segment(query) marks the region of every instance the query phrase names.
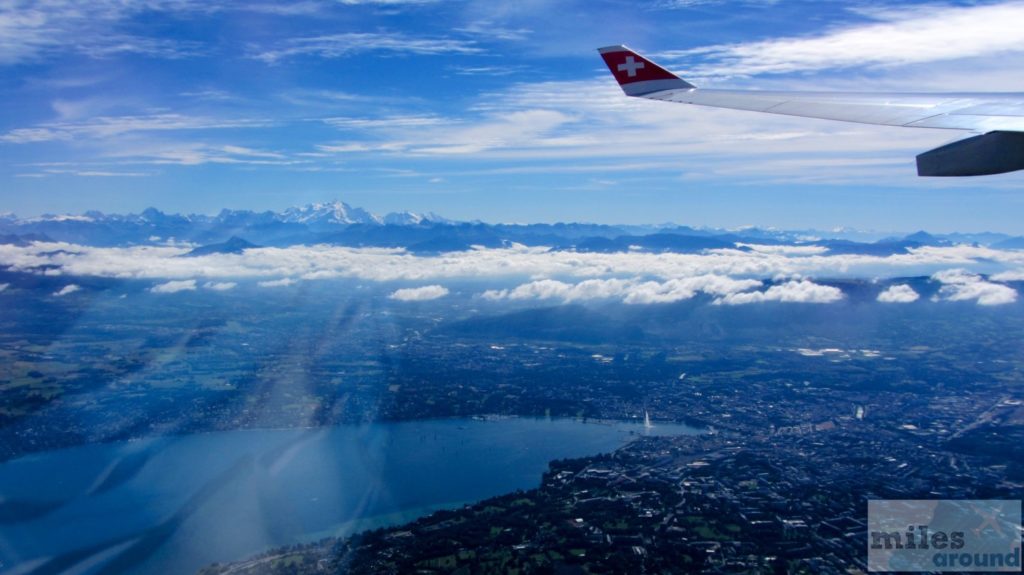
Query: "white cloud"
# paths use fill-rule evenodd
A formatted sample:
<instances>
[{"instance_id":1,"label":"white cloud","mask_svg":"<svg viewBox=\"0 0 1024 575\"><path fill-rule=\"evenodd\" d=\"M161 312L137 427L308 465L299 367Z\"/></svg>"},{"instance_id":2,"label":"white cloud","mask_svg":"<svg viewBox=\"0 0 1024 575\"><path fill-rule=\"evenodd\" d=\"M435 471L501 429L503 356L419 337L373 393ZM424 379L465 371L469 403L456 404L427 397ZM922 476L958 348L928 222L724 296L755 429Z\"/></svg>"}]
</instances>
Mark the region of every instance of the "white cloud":
<instances>
[{"instance_id":1,"label":"white cloud","mask_svg":"<svg viewBox=\"0 0 1024 575\"><path fill-rule=\"evenodd\" d=\"M75 284L70 284L65 286L62 289L52 294L57 297L62 297L78 291L82 288Z\"/></svg>"},{"instance_id":2,"label":"white cloud","mask_svg":"<svg viewBox=\"0 0 1024 575\"><path fill-rule=\"evenodd\" d=\"M2 292L6 290L10 287L10 284L8 283L0 283L0 292Z\"/></svg>"},{"instance_id":3,"label":"white cloud","mask_svg":"<svg viewBox=\"0 0 1024 575\"><path fill-rule=\"evenodd\" d=\"M287 287L297 283L296 281L291 278L286 277L282 279L262 281L258 282L258 286L268 288L281 287Z\"/></svg>"},{"instance_id":4,"label":"white cloud","mask_svg":"<svg viewBox=\"0 0 1024 575\"><path fill-rule=\"evenodd\" d=\"M81 121L69 122L54 122L42 123L35 127L14 129L0 136L0 142L15 143L30 143L59 140L112 138L138 132L156 132L231 129L266 127L271 124L265 120L220 118L200 116L190 116L172 113L161 114L114 116L100 116ZM218 149L226 154L251 155L252 150L240 147L225 146Z\"/></svg>"},{"instance_id":5,"label":"white cloud","mask_svg":"<svg viewBox=\"0 0 1024 575\"><path fill-rule=\"evenodd\" d=\"M0 245L0 265L17 272L165 281L235 282L242 278L259 282L262 287L289 286L300 280L347 278L378 282L400 281L433 284L458 279L482 279L516 287L490 291L485 297L500 299L545 299L572 301L606 298L635 303L679 301L701 293L737 301L783 298L799 287L810 288L815 284L795 281L800 278L891 278L938 274L935 279L951 285L942 296L968 297L963 285L980 283L980 276L951 274L950 269L997 271L1024 269L1024 252L971 246L924 247L889 256L818 253L787 253L772 249L714 250L702 253L654 253L648 252L588 253L519 246L496 249L483 248L421 257L396 248L357 248L323 245L249 249L241 254L212 254L189 258L177 257L189 251L189 246L90 247L64 243L37 242L27 246ZM980 298L986 304L1015 291L1010 287L984 282L988 295ZM823 299L839 294L835 288L822 286L810 294ZM779 284L763 292L752 292L765 279Z\"/></svg>"},{"instance_id":6,"label":"white cloud","mask_svg":"<svg viewBox=\"0 0 1024 575\"><path fill-rule=\"evenodd\" d=\"M950 131L857 125L649 101L625 97L609 76L595 80L514 84L500 93L484 94L464 113L447 117L433 116L423 125L403 125L404 115L344 125L346 140L320 143L319 152L409 155L433 159L443 170L445 161L458 156L459 164L451 167L453 176L559 172L646 175L671 173L693 179L728 177L732 180L756 182L877 183L880 176L901 185L922 186L912 164L915 154L950 141ZM517 165L474 168L471 162L514 160Z\"/></svg>"},{"instance_id":7,"label":"white cloud","mask_svg":"<svg viewBox=\"0 0 1024 575\"><path fill-rule=\"evenodd\" d=\"M71 139L71 135L67 133L49 128L21 128L13 129L6 133L0 136L0 142L13 143L17 144L24 143L30 143L59 140L66 140Z\"/></svg>"},{"instance_id":8,"label":"white cloud","mask_svg":"<svg viewBox=\"0 0 1024 575\"><path fill-rule=\"evenodd\" d=\"M721 4L727 0L661 0L654 3L654 7L662 9L688 9L699 6Z\"/></svg>"},{"instance_id":9,"label":"white cloud","mask_svg":"<svg viewBox=\"0 0 1024 575\"><path fill-rule=\"evenodd\" d=\"M961 268L943 270L935 273L931 277L932 280L945 284L959 284L974 283L983 280L978 274L973 273Z\"/></svg>"},{"instance_id":10,"label":"white cloud","mask_svg":"<svg viewBox=\"0 0 1024 575\"><path fill-rule=\"evenodd\" d=\"M549 279L545 279L524 284L510 290L488 290L482 294L482 298L493 300L509 299L514 300L536 299L543 300L556 298L568 301L574 286L564 282Z\"/></svg>"},{"instance_id":11,"label":"white cloud","mask_svg":"<svg viewBox=\"0 0 1024 575\"><path fill-rule=\"evenodd\" d=\"M473 75L486 76L507 76L524 72L527 68L523 66L452 66L450 67L457 75L475 76Z\"/></svg>"},{"instance_id":12,"label":"white cloud","mask_svg":"<svg viewBox=\"0 0 1024 575\"><path fill-rule=\"evenodd\" d=\"M288 159L286 155L268 151L260 151L238 146L215 146L200 142L185 142L152 140L144 144L136 143L117 149L108 151L106 155L117 160L129 160L137 163L183 165L220 164L268 166L293 166L308 163L308 160Z\"/></svg>"},{"instance_id":13,"label":"white cloud","mask_svg":"<svg viewBox=\"0 0 1024 575\"><path fill-rule=\"evenodd\" d=\"M237 282L207 282L202 286L206 289L217 291L227 291L233 289L237 286Z\"/></svg>"},{"instance_id":14,"label":"white cloud","mask_svg":"<svg viewBox=\"0 0 1024 575\"><path fill-rule=\"evenodd\" d=\"M835 28L817 36L778 38L761 41L711 46L664 54L671 58L700 58L702 63L690 68L690 72L698 76L727 76L818 71L833 68L874 66L897 66L1021 52L1024 45L1024 28L1018 25L1024 18L1024 2L1012 1L961 7L926 4L909 7L861 11L861 15L871 18L871 22Z\"/></svg>"},{"instance_id":15,"label":"white cloud","mask_svg":"<svg viewBox=\"0 0 1024 575\"><path fill-rule=\"evenodd\" d=\"M780 285L775 285L764 291L758 291L729 294L715 300L714 304L735 305L768 302L797 303L832 303L842 300L844 296L840 289L830 286L819 285L807 280L800 280L787 282Z\"/></svg>"},{"instance_id":16,"label":"white cloud","mask_svg":"<svg viewBox=\"0 0 1024 575\"><path fill-rule=\"evenodd\" d=\"M811 245L806 246L796 245L762 245L742 243L736 243L736 248L746 248L756 252L765 253L792 255L796 256L801 255L818 255L823 254L829 251L827 247Z\"/></svg>"},{"instance_id":17,"label":"white cloud","mask_svg":"<svg viewBox=\"0 0 1024 575\"><path fill-rule=\"evenodd\" d=\"M363 52L407 53L424 55L449 54L474 54L483 51L472 41L444 38L429 38L413 37L400 33L360 33L353 32L348 33L289 39L274 49L257 49L252 57L272 65L284 59L302 56L315 56L325 58L337 58Z\"/></svg>"},{"instance_id":18,"label":"white cloud","mask_svg":"<svg viewBox=\"0 0 1024 575\"><path fill-rule=\"evenodd\" d=\"M911 286L904 284L890 286L878 295L877 301L885 303L910 303L918 300L920 296Z\"/></svg>"},{"instance_id":19,"label":"white cloud","mask_svg":"<svg viewBox=\"0 0 1024 575\"><path fill-rule=\"evenodd\" d=\"M991 277L992 281L1003 282L1024 281L1024 270L1011 270L992 275Z\"/></svg>"},{"instance_id":20,"label":"white cloud","mask_svg":"<svg viewBox=\"0 0 1024 575\"><path fill-rule=\"evenodd\" d=\"M118 24L139 14L150 10L184 12L206 10L209 4L184 0L148 0L144 2L128 2L117 0L91 0L87 2L72 0L48 0L44 2L29 2L9 1L0 3L0 66L29 62L71 51L97 58L102 58L121 53L132 53L153 57L174 59L200 55L203 45L197 42L131 35L117 31Z\"/></svg>"},{"instance_id":21,"label":"white cloud","mask_svg":"<svg viewBox=\"0 0 1024 575\"><path fill-rule=\"evenodd\" d=\"M385 5L389 6L406 5L429 4L437 2L440 0L339 0L340 3L346 5Z\"/></svg>"},{"instance_id":22,"label":"white cloud","mask_svg":"<svg viewBox=\"0 0 1024 575\"><path fill-rule=\"evenodd\" d=\"M440 156L477 154L486 151L530 150L534 149L571 146L575 140L568 136L553 134L575 122L578 118L567 110L540 109L536 108L489 113L482 117L469 119L411 116L398 116L369 120L358 120L334 118L326 120L331 125L348 130L362 129L373 137L382 136L387 139L375 142L343 142L318 146L321 151L340 152L378 151Z\"/></svg>"},{"instance_id":23,"label":"white cloud","mask_svg":"<svg viewBox=\"0 0 1024 575\"><path fill-rule=\"evenodd\" d=\"M450 293L448 289L440 285L429 285L415 288L407 288L399 289L390 294L389 298L394 300L403 301L429 301L441 298L446 296Z\"/></svg>"},{"instance_id":24,"label":"white cloud","mask_svg":"<svg viewBox=\"0 0 1024 575\"><path fill-rule=\"evenodd\" d=\"M695 277L671 279L662 283L648 281L633 287L625 296L623 302L631 304L669 303L689 299L701 292L711 295L723 296L758 287L763 283L759 280L745 279L734 279L726 276L714 275L704 275Z\"/></svg>"},{"instance_id":25,"label":"white cloud","mask_svg":"<svg viewBox=\"0 0 1024 575\"><path fill-rule=\"evenodd\" d=\"M479 20L470 23L463 27L457 28L454 30L469 35L489 39L505 41L520 41L525 40L532 34L531 30L523 28L511 28L503 27L490 20Z\"/></svg>"},{"instance_id":26,"label":"white cloud","mask_svg":"<svg viewBox=\"0 0 1024 575\"><path fill-rule=\"evenodd\" d=\"M726 295L760 286L762 281L749 279L737 279L716 275L703 275L694 277L674 278L663 282L634 279L590 279L577 283L569 283L551 279L536 280L510 289L485 291L480 297L491 300L547 300L554 299L569 302L609 299L617 299L628 304L643 304L670 303L690 299L702 292L713 295Z\"/></svg>"},{"instance_id":27,"label":"white cloud","mask_svg":"<svg viewBox=\"0 0 1024 575\"><path fill-rule=\"evenodd\" d=\"M963 269L951 269L933 274L932 279L943 284L936 298L947 301L966 301L975 300L978 305L992 306L1014 303L1017 299L1017 291L1011 287L986 281L980 275L969 272Z\"/></svg>"},{"instance_id":28,"label":"white cloud","mask_svg":"<svg viewBox=\"0 0 1024 575\"><path fill-rule=\"evenodd\" d=\"M136 54L156 58L173 60L203 56L205 45L200 42L163 38L153 38L121 34L109 34L101 39L97 37L95 41L79 46L80 52L97 59L101 59L123 54Z\"/></svg>"},{"instance_id":29,"label":"white cloud","mask_svg":"<svg viewBox=\"0 0 1024 575\"><path fill-rule=\"evenodd\" d=\"M46 170L43 172L50 174L65 174L83 177L145 177L153 175L152 173L142 172L120 172L101 170Z\"/></svg>"},{"instance_id":30,"label":"white cloud","mask_svg":"<svg viewBox=\"0 0 1024 575\"><path fill-rule=\"evenodd\" d=\"M169 294L184 291L192 291L196 290L196 280L191 279L189 280L174 280L154 286L148 290L153 293L164 294Z\"/></svg>"}]
</instances>

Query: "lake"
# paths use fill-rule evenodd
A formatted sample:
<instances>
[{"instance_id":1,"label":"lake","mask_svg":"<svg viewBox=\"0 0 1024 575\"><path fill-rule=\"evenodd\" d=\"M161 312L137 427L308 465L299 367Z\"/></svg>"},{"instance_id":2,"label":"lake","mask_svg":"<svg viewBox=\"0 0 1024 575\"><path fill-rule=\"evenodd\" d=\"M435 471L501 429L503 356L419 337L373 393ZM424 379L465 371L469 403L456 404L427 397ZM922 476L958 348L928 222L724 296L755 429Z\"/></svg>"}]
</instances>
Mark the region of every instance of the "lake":
<instances>
[{"instance_id":1,"label":"lake","mask_svg":"<svg viewBox=\"0 0 1024 575\"><path fill-rule=\"evenodd\" d=\"M613 450L640 434L692 434L700 431L683 425L658 425L650 430L632 423L588 423L564 419L507 418L490 420L454 419L342 426L305 430L241 430L85 446L31 455L0 464L0 570L6 574L92 573L192 573L210 563L238 560L274 547L404 522L442 508L450 508L515 490L536 487L550 460L596 454Z\"/></svg>"}]
</instances>

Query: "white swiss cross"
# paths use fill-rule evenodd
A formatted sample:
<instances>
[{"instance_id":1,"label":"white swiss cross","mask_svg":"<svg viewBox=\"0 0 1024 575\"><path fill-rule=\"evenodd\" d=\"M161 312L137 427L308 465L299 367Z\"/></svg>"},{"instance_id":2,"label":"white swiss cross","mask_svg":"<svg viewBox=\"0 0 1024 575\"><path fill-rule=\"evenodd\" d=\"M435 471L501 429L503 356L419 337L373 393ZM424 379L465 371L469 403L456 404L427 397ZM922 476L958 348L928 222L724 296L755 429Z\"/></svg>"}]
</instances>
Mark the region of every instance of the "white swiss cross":
<instances>
[{"instance_id":1,"label":"white swiss cross","mask_svg":"<svg viewBox=\"0 0 1024 575\"><path fill-rule=\"evenodd\" d=\"M645 68L645 64L642 62L636 62L633 56L627 56L625 63L618 65L617 70L627 72L628 77L635 77L638 70Z\"/></svg>"}]
</instances>

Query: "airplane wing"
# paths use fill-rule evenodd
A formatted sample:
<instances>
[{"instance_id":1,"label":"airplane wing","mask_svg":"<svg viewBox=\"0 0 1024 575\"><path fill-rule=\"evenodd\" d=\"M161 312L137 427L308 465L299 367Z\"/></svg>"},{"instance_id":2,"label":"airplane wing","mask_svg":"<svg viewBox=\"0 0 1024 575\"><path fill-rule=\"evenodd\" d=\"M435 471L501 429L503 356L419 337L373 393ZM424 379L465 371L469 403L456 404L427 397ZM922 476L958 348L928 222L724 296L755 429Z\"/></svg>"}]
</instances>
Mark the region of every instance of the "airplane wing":
<instances>
[{"instance_id":1,"label":"airplane wing","mask_svg":"<svg viewBox=\"0 0 1024 575\"><path fill-rule=\"evenodd\" d=\"M757 91L700 89L626 47L619 45L599 49L600 54L627 96L740 110L879 125L967 130L982 134L925 152L917 157L918 173L923 176L960 176L997 174L1024 169L1024 94L1006 93L981 94L977 93L874 93Z\"/></svg>"}]
</instances>

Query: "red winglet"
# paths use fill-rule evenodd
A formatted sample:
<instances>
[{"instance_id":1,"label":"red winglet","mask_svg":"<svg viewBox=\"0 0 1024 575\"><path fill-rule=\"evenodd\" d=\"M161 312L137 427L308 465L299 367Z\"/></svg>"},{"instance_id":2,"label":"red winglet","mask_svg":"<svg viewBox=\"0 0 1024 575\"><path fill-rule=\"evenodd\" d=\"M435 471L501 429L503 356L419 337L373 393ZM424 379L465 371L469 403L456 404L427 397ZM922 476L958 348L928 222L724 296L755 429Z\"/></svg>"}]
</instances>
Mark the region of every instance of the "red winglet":
<instances>
[{"instance_id":1,"label":"red winglet","mask_svg":"<svg viewBox=\"0 0 1024 575\"><path fill-rule=\"evenodd\" d=\"M693 85L686 82L660 66L624 46L618 45L598 49L599 53L617 81L628 95L636 96L668 89L694 89Z\"/></svg>"}]
</instances>

